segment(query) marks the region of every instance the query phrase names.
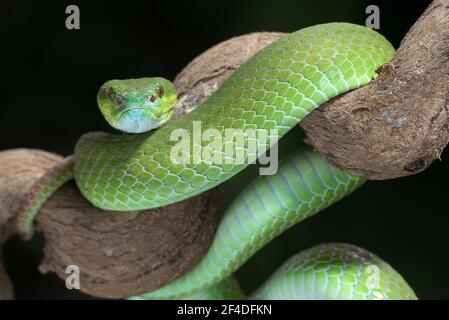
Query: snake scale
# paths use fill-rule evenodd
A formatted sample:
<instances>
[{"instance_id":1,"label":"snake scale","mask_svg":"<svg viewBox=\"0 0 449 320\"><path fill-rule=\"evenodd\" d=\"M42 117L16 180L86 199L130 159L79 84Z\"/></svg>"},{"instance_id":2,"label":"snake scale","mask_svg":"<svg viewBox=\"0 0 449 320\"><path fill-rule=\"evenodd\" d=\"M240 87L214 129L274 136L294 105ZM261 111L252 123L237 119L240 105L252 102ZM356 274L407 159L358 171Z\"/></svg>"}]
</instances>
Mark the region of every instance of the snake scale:
<instances>
[{"instance_id":1,"label":"snake scale","mask_svg":"<svg viewBox=\"0 0 449 320\"><path fill-rule=\"evenodd\" d=\"M26 239L32 235L32 222L40 207L62 184L73 178L84 197L99 208L115 211L143 210L163 206L195 196L220 184L246 168L252 156L260 156L308 114L323 103L340 94L367 84L377 76L376 70L391 59L395 51L389 42L378 33L365 27L346 23L329 23L306 28L285 36L258 52L237 70L207 99L193 111L175 122L163 126L172 114L176 97L174 85L162 78L149 78L107 81L99 90L98 103L105 118L115 128L133 134L115 135L95 132L83 135L76 145L74 155L39 179L23 203L17 222L18 229ZM210 249L197 265L176 280L159 289L132 298L137 299L200 298L240 298L244 296L232 274L260 248L292 225L318 212L357 189L366 179L345 173L331 166L315 151L305 147L283 159L276 174L258 177L238 195L225 211ZM401 276L384 261L363 249L351 245L334 243L317 246L292 257L259 289L250 296L257 299L415 299L415 294ZM229 161L215 162L188 154L188 161L174 162L171 153L179 141L173 141L172 132L181 129L190 136L194 135L195 122L201 123L203 132L212 129L224 138L226 130L275 130L277 136L268 143L259 145L255 155L250 151L248 140L240 148L232 141L234 153L230 155L224 145L212 150L213 159L234 159L237 150L243 153L243 163ZM210 142L193 139L191 147L207 148ZM160 127L157 131L145 132Z\"/></svg>"}]
</instances>

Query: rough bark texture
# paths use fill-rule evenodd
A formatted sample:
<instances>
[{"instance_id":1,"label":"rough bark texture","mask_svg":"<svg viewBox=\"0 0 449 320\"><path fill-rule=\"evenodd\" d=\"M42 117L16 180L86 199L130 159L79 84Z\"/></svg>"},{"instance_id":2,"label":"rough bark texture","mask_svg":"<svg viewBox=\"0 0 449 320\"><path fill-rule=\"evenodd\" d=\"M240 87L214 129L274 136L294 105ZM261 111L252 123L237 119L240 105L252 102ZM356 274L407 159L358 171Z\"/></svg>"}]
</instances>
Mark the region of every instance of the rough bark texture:
<instances>
[{"instance_id":1,"label":"rough bark texture","mask_svg":"<svg viewBox=\"0 0 449 320\"><path fill-rule=\"evenodd\" d=\"M429 7L405 37L393 60L379 70L380 76L369 85L340 96L324 104L304 119L300 124L307 134L307 142L324 155L329 162L345 171L374 180L389 179L415 174L423 170L439 157L449 140L449 0L436 0ZM181 103L188 108L192 108L225 80L245 61L264 46L276 40L284 34L280 33L253 33L226 41L205 52L190 63L177 77L177 82L183 94L186 90L187 95L181 94Z\"/></svg>"},{"instance_id":2,"label":"rough bark texture","mask_svg":"<svg viewBox=\"0 0 449 320\"><path fill-rule=\"evenodd\" d=\"M80 268L81 290L94 296L109 298L124 298L132 295L150 291L173 280L195 264L209 247L221 212L221 198L217 191L213 190L179 203L145 212L125 213L107 212L95 208L86 201L76 188L74 183L70 183L57 192L42 208L36 220L36 228L45 234L45 258L40 267L41 272L54 271L64 280L67 276L65 270L68 265L76 265ZM13 217L23 196L37 178L62 158L40 150L17 149L0 152L0 220L6 233L10 234L13 227ZM8 288L8 282L4 282L0 271L0 296L11 297L11 292Z\"/></svg>"},{"instance_id":3,"label":"rough bark texture","mask_svg":"<svg viewBox=\"0 0 449 320\"><path fill-rule=\"evenodd\" d=\"M374 179L388 179L410 175L422 171L440 156L449 139L449 0L436 0L429 7L404 38L393 60L379 70L381 75L368 86L343 95L321 106L317 111L310 114L301 124L307 135L308 142L314 146L331 163L348 172Z\"/></svg>"},{"instance_id":4,"label":"rough bark texture","mask_svg":"<svg viewBox=\"0 0 449 320\"><path fill-rule=\"evenodd\" d=\"M435 0L406 36L393 61L379 70L380 76L368 86L343 95L325 104L306 118L301 124L307 133L308 141L332 163L346 171L373 179L386 179L409 175L422 171L435 159L439 157L449 138L449 0ZM100 211L87 203L72 184L68 184L51 198L42 209L37 219L37 229L43 232L46 240L44 261L40 269L44 272L53 271L65 280L65 267L70 264L77 264L81 270L81 290L94 296L118 298L153 290L179 276L198 261L210 244L221 209L221 200L215 190L183 202L147 213L118 214ZM210 49L192 61L175 79L179 100L175 116L179 117L191 110L207 97L244 62L263 47L281 37L283 33L253 33L226 41ZM0 152L0 241L12 234L14 216L22 198L35 180L61 158L43 151L22 149ZM0 297L12 297L12 291L0 267Z\"/></svg>"}]
</instances>

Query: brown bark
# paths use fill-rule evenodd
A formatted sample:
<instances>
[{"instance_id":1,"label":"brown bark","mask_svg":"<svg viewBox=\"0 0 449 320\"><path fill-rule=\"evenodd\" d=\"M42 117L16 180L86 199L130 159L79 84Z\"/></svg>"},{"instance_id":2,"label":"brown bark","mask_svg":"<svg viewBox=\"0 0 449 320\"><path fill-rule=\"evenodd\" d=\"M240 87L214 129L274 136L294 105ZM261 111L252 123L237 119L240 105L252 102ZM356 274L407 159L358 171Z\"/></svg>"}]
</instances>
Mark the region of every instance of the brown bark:
<instances>
[{"instance_id":1,"label":"brown bark","mask_svg":"<svg viewBox=\"0 0 449 320\"><path fill-rule=\"evenodd\" d=\"M307 142L314 146L331 163L347 172L366 177L373 180L388 179L410 175L422 171L440 156L449 139L449 0L435 0L411 29L404 39L393 60L379 70L380 76L367 86L342 95L324 104L304 119L300 124L307 134ZM181 103L189 109L193 107L217 87L245 61L263 47L281 37L283 33L254 33L225 41L207 51L192 61L177 77L177 83L181 89Z\"/></svg>"},{"instance_id":2,"label":"brown bark","mask_svg":"<svg viewBox=\"0 0 449 320\"><path fill-rule=\"evenodd\" d=\"M0 152L0 244L4 242L15 230L14 225L14 219L22 198L27 190L30 188L33 183L44 171L49 169L60 157L43 151L27 151L23 150L9 150ZM4 269L0 257L0 299L13 299L13 294L12 286Z\"/></svg>"},{"instance_id":3,"label":"brown bark","mask_svg":"<svg viewBox=\"0 0 449 320\"><path fill-rule=\"evenodd\" d=\"M301 124L307 134L308 140L329 162L348 172L374 179L388 179L405 176L421 172L440 156L449 139L449 0L435 0L407 34L392 61L380 69L380 76L368 86L338 97L332 101L323 105L304 120Z\"/></svg>"},{"instance_id":4,"label":"brown bark","mask_svg":"<svg viewBox=\"0 0 449 320\"><path fill-rule=\"evenodd\" d=\"M36 229L44 233L45 238L44 259L39 270L43 272L53 271L64 280L68 276L65 272L67 265L77 265L80 271L80 285L83 292L99 297L116 298L125 298L132 295L151 291L173 280L195 264L205 252L211 243L221 209L221 198L217 191L213 190L182 202L161 208L139 212L120 213L103 211L92 206L85 200L76 188L74 183L69 183L51 197L39 212L36 221ZM24 194L30 189L33 182L62 158L40 150L17 149L0 152L0 218L3 222L5 233L10 234L13 229L13 217ZM8 282L3 282L0 269L0 297L4 283L5 297L7 297Z\"/></svg>"},{"instance_id":5,"label":"brown bark","mask_svg":"<svg viewBox=\"0 0 449 320\"><path fill-rule=\"evenodd\" d=\"M2 260L0 257L0 300L9 300L14 298L14 295L12 285L10 280L4 269L2 262ZM0 250L0 254L1 256L1 252Z\"/></svg>"}]
</instances>

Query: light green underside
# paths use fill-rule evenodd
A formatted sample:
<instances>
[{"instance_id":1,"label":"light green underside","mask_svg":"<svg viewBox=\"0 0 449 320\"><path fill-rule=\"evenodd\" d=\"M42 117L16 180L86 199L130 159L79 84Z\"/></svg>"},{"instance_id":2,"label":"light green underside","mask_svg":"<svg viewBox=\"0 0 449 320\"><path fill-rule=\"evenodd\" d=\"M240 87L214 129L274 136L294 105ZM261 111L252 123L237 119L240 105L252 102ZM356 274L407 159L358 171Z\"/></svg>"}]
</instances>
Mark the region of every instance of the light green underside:
<instances>
[{"instance_id":1,"label":"light green underside","mask_svg":"<svg viewBox=\"0 0 449 320\"><path fill-rule=\"evenodd\" d=\"M390 265L375 255L361 248L349 244L331 243L317 246L304 251L292 257L287 261L273 274L271 278L252 295L252 299L297 300L308 300L312 299L329 300L414 300L418 298L399 273L394 270Z\"/></svg>"},{"instance_id":2,"label":"light green underside","mask_svg":"<svg viewBox=\"0 0 449 320\"><path fill-rule=\"evenodd\" d=\"M391 59L395 50L380 34L361 26L343 23L333 23L307 28L286 36L263 49L241 67L210 97L193 111L173 124L168 125L151 134L129 135L111 135L103 133L90 133L80 138L75 151L75 177L80 190L91 203L103 209L120 211L148 209L184 200L216 186L243 170L248 164L221 164L203 160L198 163L176 164L171 161L170 155L173 147L179 141L171 141L170 136L175 129L185 129L192 138L193 122L200 121L203 130L216 129L223 137L225 129L277 130L279 139L318 106L341 93L365 85L377 76L376 69ZM363 183L364 179L347 174L332 167L317 153L309 149L296 152L282 162L276 175L259 177L243 191L226 210L209 251L196 266L178 279L162 288L138 297L151 299L164 298L242 298L242 293L233 279L228 277L265 244L289 227L321 210L350 193ZM253 298L318 298L366 299L379 298L378 293L366 285L365 267L370 264L379 268L381 276L378 288L384 298L415 298L414 294L399 274L380 259L359 248L335 244L310 249L291 259L263 286L254 294ZM247 143L240 150L244 152L244 159L262 154L278 139L274 139L259 147L256 154L249 154ZM210 142L194 140L193 145L205 147ZM225 149L221 148L215 152L224 160Z\"/></svg>"},{"instance_id":3,"label":"light green underside","mask_svg":"<svg viewBox=\"0 0 449 320\"><path fill-rule=\"evenodd\" d=\"M290 258L259 288L248 297L253 300L417 300L416 295L400 274L395 271L390 265L377 256L364 249L349 244L337 243L330 243L316 246L306 250ZM240 300L246 297L240 288L234 277L230 276L219 283L182 298L192 300ZM143 296L133 299L145 299Z\"/></svg>"}]
</instances>

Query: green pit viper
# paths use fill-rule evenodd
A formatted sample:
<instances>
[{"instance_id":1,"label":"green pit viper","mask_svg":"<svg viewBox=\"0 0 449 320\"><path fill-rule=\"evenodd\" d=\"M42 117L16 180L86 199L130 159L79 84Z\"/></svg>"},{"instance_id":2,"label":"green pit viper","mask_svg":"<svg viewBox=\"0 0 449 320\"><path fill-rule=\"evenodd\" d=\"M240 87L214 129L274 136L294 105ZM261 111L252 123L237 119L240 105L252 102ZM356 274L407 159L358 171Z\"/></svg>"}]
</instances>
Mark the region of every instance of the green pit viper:
<instances>
[{"instance_id":1,"label":"green pit viper","mask_svg":"<svg viewBox=\"0 0 449 320\"><path fill-rule=\"evenodd\" d=\"M204 131L213 129L223 136L226 129L243 130L278 130L276 139L258 147L257 156L261 155L308 114L323 103L340 94L367 84L377 76L376 69L391 60L395 50L383 36L368 28L347 23L328 23L303 29L283 37L258 52L237 70L207 99L193 111L176 121L163 126L172 115L176 98L174 84L162 78L148 78L108 81L99 90L97 101L106 120L115 128L131 134L115 135L95 132L82 135L76 146L74 156L67 159L39 179L23 202L17 221L17 228L25 238L31 237L33 220L42 204L65 182L74 178L81 193L95 206L107 210L124 211L149 209L170 204L195 196L220 184L243 170L249 163L214 162L209 159L196 161L189 155L189 161L182 162L172 161L171 150L178 143L170 137L174 130L183 128L191 136L195 120L200 122ZM176 280L156 290L132 298L137 299L167 299L171 298L210 299L243 298L243 294L232 274L260 248L292 225L316 213L349 194L365 182L364 178L345 173L331 166L316 151L306 148L297 151L281 161L277 174L258 177L239 194L224 212L211 247L197 265ZM300 253L289 260L263 285L250 296L255 299L415 299L416 295L404 280L392 267L375 255L355 246L337 243L320 245ZM248 161L250 154L247 140L240 151L244 151L244 159ZM214 154L223 156L226 151L223 146L213 150ZM204 148L208 141L196 141ZM147 132L160 127L157 131Z\"/></svg>"}]
</instances>

